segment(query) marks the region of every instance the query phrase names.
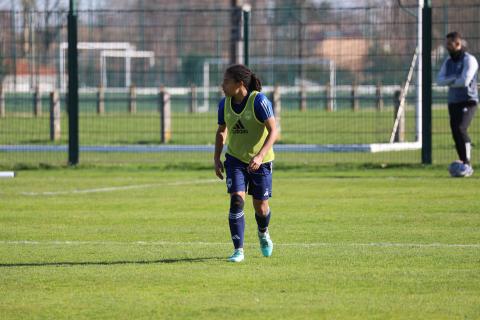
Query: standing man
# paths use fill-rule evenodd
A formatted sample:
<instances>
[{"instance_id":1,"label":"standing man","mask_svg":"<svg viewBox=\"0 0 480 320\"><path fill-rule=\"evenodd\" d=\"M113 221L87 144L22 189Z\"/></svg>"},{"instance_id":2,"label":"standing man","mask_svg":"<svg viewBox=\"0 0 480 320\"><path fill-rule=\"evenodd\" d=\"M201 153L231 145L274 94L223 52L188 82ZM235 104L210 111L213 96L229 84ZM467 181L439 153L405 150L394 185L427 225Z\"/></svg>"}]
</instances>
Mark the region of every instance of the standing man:
<instances>
[{"instance_id":1,"label":"standing man","mask_svg":"<svg viewBox=\"0 0 480 320\"><path fill-rule=\"evenodd\" d=\"M450 119L450 125L457 152L460 159L463 164L460 176L470 176L474 173L470 162L471 158L471 141L467 131L477 109L478 100L477 79L478 63L474 56L466 52L465 42L459 32L452 32L446 35L446 47L450 56L444 62L437 77L437 84L441 86L448 86L448 107Z\"/></svg>"}]
</instances>

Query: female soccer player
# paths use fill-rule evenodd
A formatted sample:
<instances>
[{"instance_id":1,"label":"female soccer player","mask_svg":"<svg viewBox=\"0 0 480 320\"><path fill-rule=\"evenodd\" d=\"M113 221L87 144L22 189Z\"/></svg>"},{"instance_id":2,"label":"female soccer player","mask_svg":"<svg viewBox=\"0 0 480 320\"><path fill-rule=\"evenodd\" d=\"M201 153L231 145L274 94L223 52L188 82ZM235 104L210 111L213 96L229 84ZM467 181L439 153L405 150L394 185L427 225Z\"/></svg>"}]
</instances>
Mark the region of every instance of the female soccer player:
<instances>
[{"instance_id":1,"label":"female soccer player","mask_svg":"<svg viewBox=\"0 0 480 320\"><path fill-rule=\"evenodd\" d=\"M268 230L271 213L268 202L272 192L272 163L274 159L273 146L277 136L277 130L271 102L261 92L261 82L251 70L243 65L231 65L225 72L222 87L226 97L220 101L218 111L218 126L215 145L214 162L216 174L222 180L225 167L227 190L231 198L230 202L229 223L231 235L235 250L227 261L238 262L245 260L243 247L245 223L244 212L244 204L246 192L252 195L258 229L258 235L262 254L266 257L271 256L273 247ZM226 159L223 164L220 158L227 137L227 144Z\"/></svg>"}]
</instances>

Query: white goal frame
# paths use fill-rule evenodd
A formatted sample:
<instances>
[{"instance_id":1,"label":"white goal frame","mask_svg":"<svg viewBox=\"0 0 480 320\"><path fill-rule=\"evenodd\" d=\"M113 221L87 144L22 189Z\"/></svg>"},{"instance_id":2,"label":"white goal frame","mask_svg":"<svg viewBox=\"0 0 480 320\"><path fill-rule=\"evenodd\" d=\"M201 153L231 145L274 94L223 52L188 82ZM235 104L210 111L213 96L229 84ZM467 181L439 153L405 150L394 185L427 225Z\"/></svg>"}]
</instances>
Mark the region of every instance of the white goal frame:
<instances>
[{"instance_id":1,"label":"white goal frame","mask_svg":"<svg viewBox=\"0 0 480 320\"><path fill-rule=\"evenodd\" d=\"M155 63L155 55L153 51L145 51L123 50L102 50L100 53L101 84L102 87L107 88L107 58L110 57L125 58L125 86L126 88L130 87L131 83L131 58L141 58L148 59L150 67L153 67Z\"/></svg>"},{"instance_id":2,"label":"white goal frame","mask_svg":"<svg viewBox=\"0 0 480 320\"><path fill-rule=\"evenodd\" d=\"M107 86L106 77L106 57L119 57L125 59L125 87L129 87L131 83L131 58L149 58L150 66L154 65L154 51L137 51L135 46L128 42L78 42L77 47L78 50L100 50L101 80L101 85L105 87ZM68 48L68 42L62 42L59 47L59 82L58 86L63 92L67 91L66 58L65 52Z\"/></svg>"}]
</instances>

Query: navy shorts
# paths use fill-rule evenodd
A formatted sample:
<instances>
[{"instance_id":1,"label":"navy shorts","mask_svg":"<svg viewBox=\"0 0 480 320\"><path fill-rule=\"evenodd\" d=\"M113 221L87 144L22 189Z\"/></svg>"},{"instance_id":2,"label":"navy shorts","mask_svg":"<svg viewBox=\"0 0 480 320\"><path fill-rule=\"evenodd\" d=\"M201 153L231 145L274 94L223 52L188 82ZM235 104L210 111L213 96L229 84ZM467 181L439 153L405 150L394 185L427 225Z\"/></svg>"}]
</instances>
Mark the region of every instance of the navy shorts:
<instances>
[{"instance_id":1,"label":"navy shorts","mask_svg":"<svg viewBox=\"0 0 480 320\"><path fill-rule=\"evenodd\" d=\"M268 200L272 195L272 180L273 162L263 163L258 170L251 172L247 171L248 164L245 163L232 156L226 154L226 159L224 163L226 174L227 193L245 191L248 189L248 194L252 195L253 198L259 200Z\"/></svg>"}]
</instances>

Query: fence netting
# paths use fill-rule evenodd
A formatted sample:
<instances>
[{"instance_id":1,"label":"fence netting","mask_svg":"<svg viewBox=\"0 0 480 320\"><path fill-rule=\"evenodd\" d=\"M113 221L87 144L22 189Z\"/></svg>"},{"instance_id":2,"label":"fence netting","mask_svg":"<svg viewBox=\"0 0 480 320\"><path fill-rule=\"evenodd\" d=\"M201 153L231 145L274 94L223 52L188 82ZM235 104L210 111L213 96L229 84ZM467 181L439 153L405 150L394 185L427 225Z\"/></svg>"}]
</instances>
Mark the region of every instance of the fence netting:
<instances>
[{"instance_id":1,"label":"fence netting","mask_svg":"<svg viewBox=\"0 0 480 320\"><path fill-rule=\"evenodd\" d=\"M195 163L203 165L211 164L219 101L224 96L220 86L225 68L232 62L232 46L237 46L237 61L245 61L243 54L247 45L249 65L262 81L265 94L273 101L281 129L281 136L277 144L277 162L286 164L357 163L421 163L421 152L418 146L397 151L382 151L371 146L389 144L402 92L405 96L405 109L395 133L395 143L414 143L418 140L419 106L415 55L418 39L417 6L400 7L397 1L386 1L374 6L347 7L330 4L302 6L266 4L261 1L251 5L248 43L243 41L245 34L237 9L221 5L217 7L147 8L133 5L120 9L100 7L78 11L79 114L80 163ZM67 72L67 10L0 10L0 84L0 165L8 167L23 164L66 164L68 143ZM477 57L480 50L480 5L443 5L433 7L433 80L447 54L444 48L444 36L448 31L458 30L467 38L469 51ZM445 88L433 85L433 163L447 163L457 158L450 134ZM473 141L473 162L480 160L475 144L480 138L480 122L476 118L469 129ZM407 76L413 64L411 79Z\"/></svg>"}]
</instances>

